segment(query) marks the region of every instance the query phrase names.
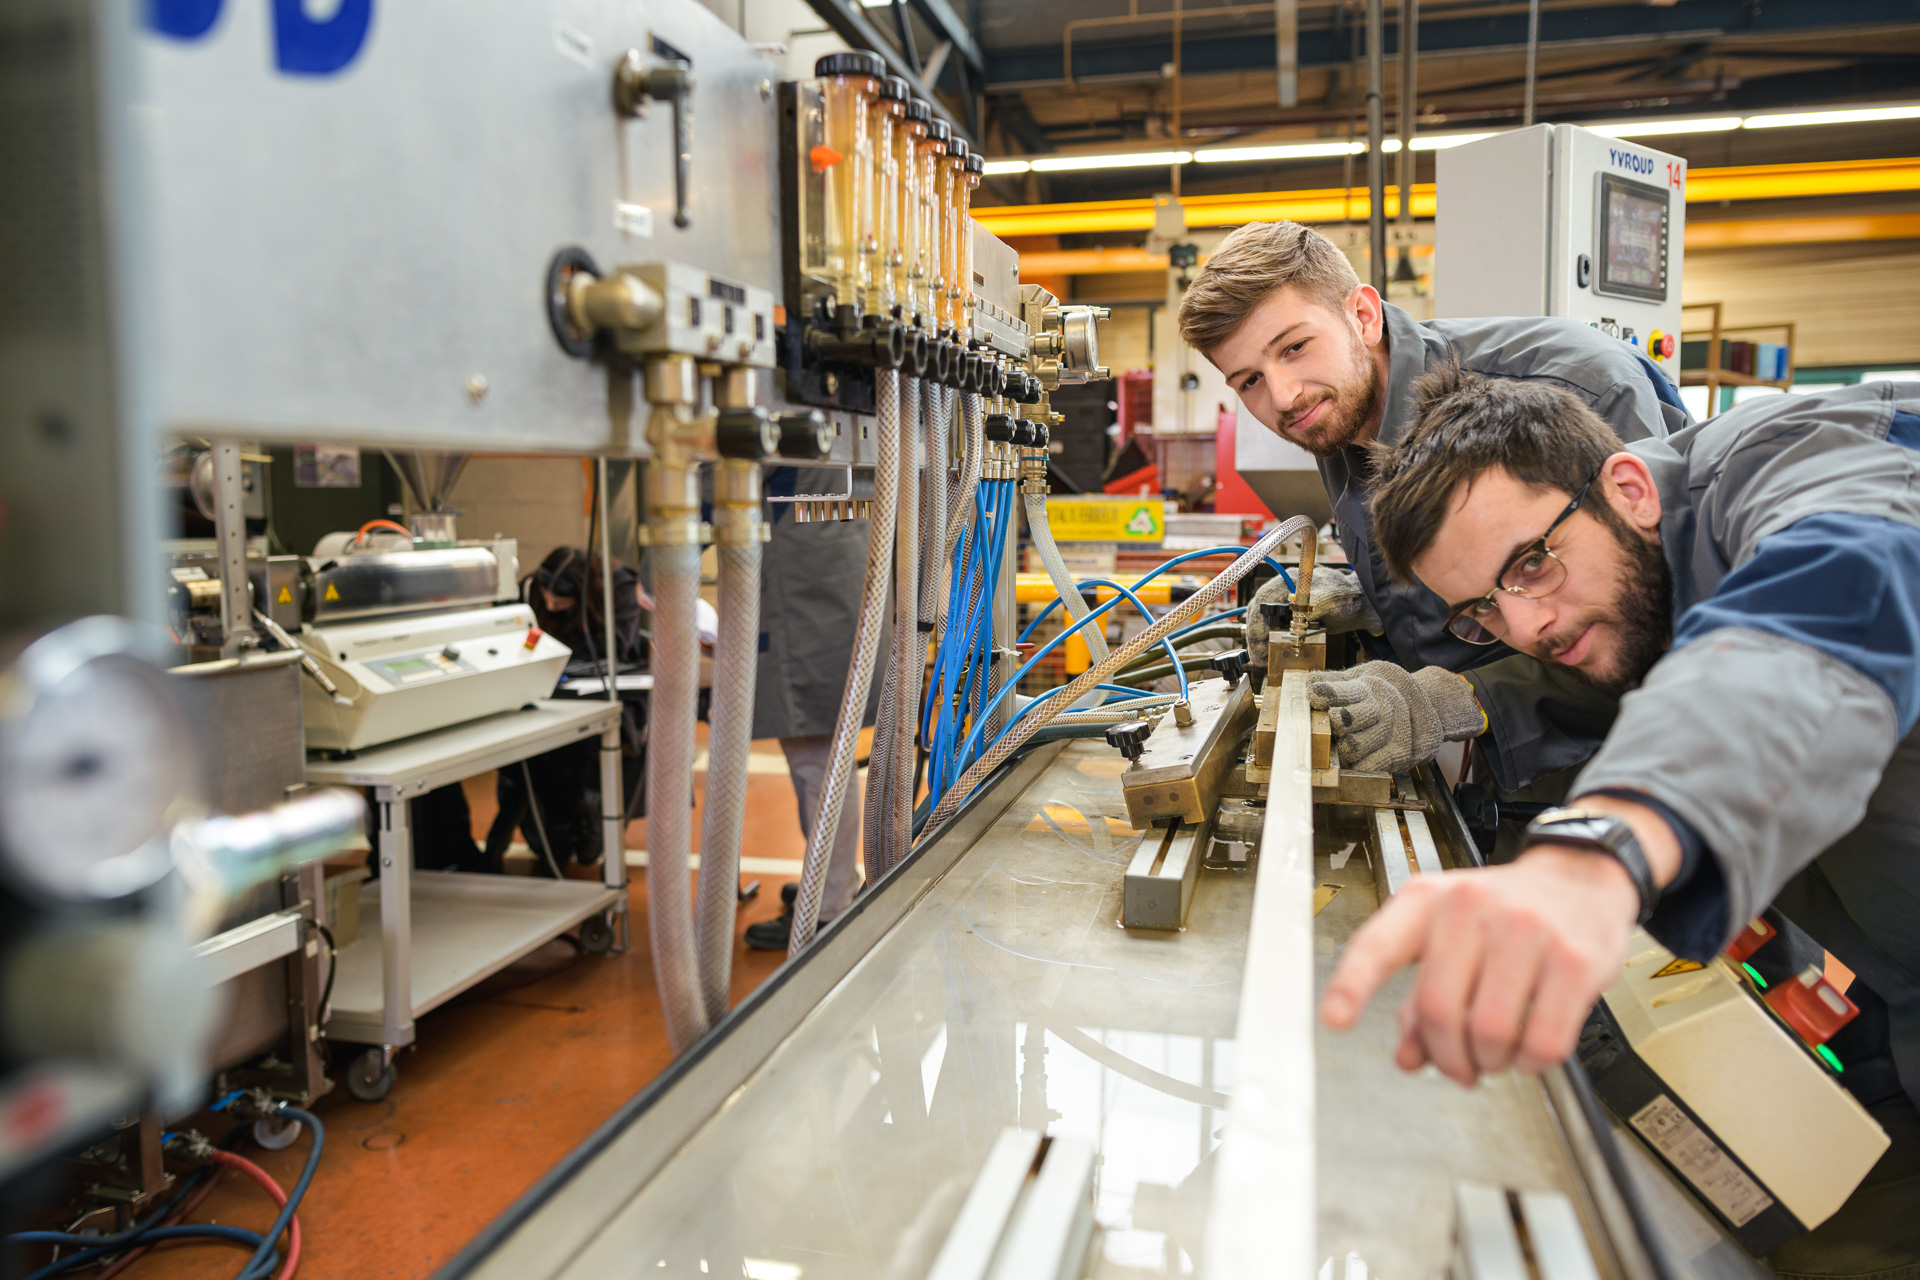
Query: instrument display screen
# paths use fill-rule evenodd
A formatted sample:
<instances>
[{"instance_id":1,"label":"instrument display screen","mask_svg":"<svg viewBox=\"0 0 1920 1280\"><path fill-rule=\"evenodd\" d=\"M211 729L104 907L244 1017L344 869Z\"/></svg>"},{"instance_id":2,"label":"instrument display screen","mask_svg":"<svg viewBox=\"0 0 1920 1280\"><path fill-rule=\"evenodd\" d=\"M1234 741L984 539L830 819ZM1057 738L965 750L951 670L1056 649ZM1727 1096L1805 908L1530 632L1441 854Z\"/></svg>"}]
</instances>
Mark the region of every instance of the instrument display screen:
<instances>
[{"instance_id":1,"label":"instrument display screen","mask_svg":"<svg viewBox=\"0 0 1920 1280\"><path fill-rule=\"evenodd\" d=\"M1597 293L1663 302L1667 299L1668 207L1669 195L1665 189L1603 173L1600 179L1600 272L1594 288Z\"/></svg>"}]
</instances>

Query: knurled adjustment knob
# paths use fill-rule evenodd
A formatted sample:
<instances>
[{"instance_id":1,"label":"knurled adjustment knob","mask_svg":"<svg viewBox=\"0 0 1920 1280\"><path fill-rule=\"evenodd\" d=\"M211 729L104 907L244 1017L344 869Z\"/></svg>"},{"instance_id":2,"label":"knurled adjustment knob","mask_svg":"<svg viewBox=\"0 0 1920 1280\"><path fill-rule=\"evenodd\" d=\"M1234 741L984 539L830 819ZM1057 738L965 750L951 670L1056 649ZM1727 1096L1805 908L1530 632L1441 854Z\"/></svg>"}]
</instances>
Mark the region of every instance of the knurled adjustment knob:
<instances>
[{"instance_id":1,"label":"knurled adjustment knob","mask_svg":"<svg viewBox=\"0 0 1920 1280\"><path fill-rule=\"evenodd\" d=\"M1009 415L999 414L986 415L983 432L988 440L1002 443L1009 442L1014 438L1013 420Z\"/></svg>"},{"instance_id":2,"label":"knurled adjustment knob","mask_svg":"<svg viewBox=\"0 0 1920 1280\"><path fill-rule=\"evenodd\" d=\"M833 430L825 415L816 409L808 412L782 415L778 420L779 431L778 452L782 457L800 460L818 461L830 456L833 438Z\"/></svg>"},{"instance_id":3,"label":"knurled adjustment knob","mask_svg":"<svg viewBox=\"0 0 1920 1280\"><path fill-rule=\"evenodd\" d=\"M1248 666L1250 656L1248 650L1242 648L1214 655L1211 659L1209 665L1223 676L1230 686L1238 681Z\"/></svg>"},{"instance_id":4,"label":"knurled adjustment knob","mask_svg":"<svg viewBox=\"0 0 1920 1280\"><path fill-rule=\"evenodd\" d=\"M762 406L725 408L718 413L715 427L716 445L719 453L725 458L758 461L771 457L779 450L783 439L783 428Z\"/></svg>"},{"instance_id":5,"label":"knurled adjustment knob","mask_svg":"<svg viewBox=\"0 0 1920 1280\"><path fill-rule=\"evenodd\" d=\"M1037 422L1032 424L1034 439L1032 443L1035 447L1046 448L1050 442L1050 430L1047 424Z\"/></svg>"},{"instance_id":6,"label":"knurled adjustment knob","mask_svg":"<svg viewBox=\"0 0 1920 1280\"><path fill-rule=\"evenodd\" d=\"M1151 724L1144 720L1136 719L1118 723L1108 727L1105 731L1106 740L1130 761L1138 760L1144 750L1144 745L1152 730Z\"/></svg>"},{"instance_id":7,"label":"knurled adjustment knob","mask_svg":"<svg viewBox=\"0 0 1920 1280\"><path fill-rule=\"evenodd\" d=\"M1283 601L1266 601L1259 606L1263 620L1270 631L1291 629L1291 605Z\"/></svg>"},{"instance_id":8,"label":"knurled adjustment knob","mask_svg":"<svg viewBox=\"0 0 1920 1280\"><path fill-rule=\"evenodd\" d=\"M1034 424L1024 419L1015 419L1013 425L1013 442L1020 447L1027 448L1033 447L1035 443Z\"/></svg>"}]
</instances>

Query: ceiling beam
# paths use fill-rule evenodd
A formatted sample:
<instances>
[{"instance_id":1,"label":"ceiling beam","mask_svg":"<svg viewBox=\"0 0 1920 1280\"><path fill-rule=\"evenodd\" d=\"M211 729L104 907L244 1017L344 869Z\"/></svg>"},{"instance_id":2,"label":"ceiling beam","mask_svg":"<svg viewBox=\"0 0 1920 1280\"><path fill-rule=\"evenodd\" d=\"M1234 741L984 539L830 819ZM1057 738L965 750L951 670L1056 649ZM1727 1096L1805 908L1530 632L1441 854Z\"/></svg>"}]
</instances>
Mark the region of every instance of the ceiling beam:
<instances>
[{"instance_id":1,"label":"ceiling beam","mask_svg":"<svg viewBox=\"0 0 1920 1280\"><path fill-rule=\"evenodd\" d=\"M1540 35L1542 46L1557 45L1567 49L1611 43L1677 43L1726 36L1754 36L1912 24L1912 0L1822 0L1817 4L1752 6L1744 0L1683 0L1673 5L1619 4L1542 12ZM1432 17L1421 22L1419 55L1424 58L1521 49L1528 42L1525 12L1461 18ZM1273 72L1277 66L1274 41L1249 37L1271 32L1265 24L1226 32L1188 31L1183 35L1181 65L1186 74ZM1073 42L1075 82L1115 79L1158 79L1171 56L1171 35L1156 32L1153 36L1100 43ZM997 51L988 59L988 93L1065 85L1062 49L1057 45ZM1300 30L1297 49L1300 67L1344 65L1351 59L1346 33L1322 26ZM1398 23L1387 26L1386 53L1398 52Z\"/></svg>"},{"instance_id":2,"label":"ceiling beam","mask_svg":"<svg viewBox=\"0 0 1920 1280\"><path fill-rule=\"evenodd\" d=\"M971 145L975 145L975 137L954 115L899 51L867 17L864 8L855 0L807 0L808 5L833 31L854 48L870 51L881 56L892 73L907 81L912 92L929 103L936 114Z\"/></svg>"},{"instance_id":3,"label":"ceiling beam","mask_svg":"<svg viewBox=\"0 0 1920 1280\"><path fill-rule=\"evenodd\" d=\"M936 34L939 39L951 43L958 54L976 71L985 71L985 65L981 51L967 25L945 0L910 0L911 6Z\"/></svg>"}]
</instances>

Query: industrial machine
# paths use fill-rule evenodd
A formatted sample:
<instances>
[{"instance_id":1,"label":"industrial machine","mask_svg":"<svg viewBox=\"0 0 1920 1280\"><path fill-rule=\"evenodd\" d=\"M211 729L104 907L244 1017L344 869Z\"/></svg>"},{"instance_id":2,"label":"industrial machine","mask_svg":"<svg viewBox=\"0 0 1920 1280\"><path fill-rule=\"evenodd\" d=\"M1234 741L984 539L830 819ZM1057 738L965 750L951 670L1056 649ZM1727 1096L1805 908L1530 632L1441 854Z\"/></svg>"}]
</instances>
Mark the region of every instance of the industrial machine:
<instances>
[{"instance_id":1,"label":"industrial machine","mask_svg":"<svg viewBox=\"0 0 1920 1280\"><path fill-rule=\"evenodd\" d=\"M296 5L25 0L0 13L5 98L61 126L24 197L26 224L59 251L7 261L26 287L0 292L0 481L10 518L0 564L46 589L0 595L0 623L42 637L18 659L0 727L0 853L5 856L0 1173L85 1142L144 1095L163 1114L205 1099L207 1017L166 881L271 879L338 837L342 802L327 797L253 826L189 822L178 740L193 737L112 623L70 623L96 613L160 621L150 461L167 435L210 437L215 509L241 511L245 440L335 440L443 455L412 484L429 520L386 547L362 530L307 563L298 636L258 599L282 585L251 568L243 520L222 523L208 564L173 579L218 663L302 665L305 742L365 754L308 772L378 791L381 928L341 970L359 1002L345 1012L377 1099L416 1018L458 984L410 970L409 796L460 778L459 761L405 759L393 741L550 687L555 656L502 599L507 548L461 545L445 517L452 454L477 450L596 455L640 461L650 588L648 938L676 1063L445 1269L445 1276L823 1276L1346 1275L1742 1280L1760 1271L1660 1160L1608 1119L1577 1068L1465 1090L1394 1070L1392 992L1345 1038L1316 1030L1311 997L1352 930L1411 878L1478 860L1436 771L1393 777L1340 770L1300 673L1339 658L1324 636L1274 623L1269 682L1254 691L1232 653L1195 661L1179 644L1294 539L1303 584L1318 546L1298 517L1246 547L1193 549L1154 571L1229 552L1232 566L1157 616L1129 583L1095 606L1061 560L1044 518L1051 390L1099 377L1098 311L1020 283L1018 255L969 220L981 158L940 107L867 53L836 53L794 84L693 0L473 7L461 0L345 4L321 18ZM737 1009L727 999L766 531L763 468L802 467L794 518L866 520L869 552L848 680L795 909L791 962ZM874 680L882 682L864 810L868 892L822 930L819 903ZM1655 255L1646 193L1599 184L1605 287L1650 292L1679 231L1677 202ZM699 899L689 889L701 554L715 547L719 593ZM1023 522L1071 624L1029 653L1014 628L1014 546ZM601 949L625 943L620 859L518 947L597 916ZM1092 665L1062 688L1028 699L1018 686L1072 632L1084 633ZM74 525L57 573L11 534ZM1110 646L1099 620L1137 607L1143 629ZM461 933L460 905L434 876L439 929ZM1164 652L1172 690L1126 683ZM609 849L623 830L612 784L602 792ZM513 951L460 959L464 982ZM522 759L495 742L467 759Z\"/></svg>"},{"instance_id":2,"label":"industrial machine","mask_svg":"<svg viewBox=\"0 0 1920 1280\"><path fill-rule=\"evenodd\" d=\"M1510 131L1436 152L1438 195L1436 224L1435 315L1446 318L1519 315L1559 316L1586 323L1637 348L1673 381L1678 381L1686 170L1684 158L1563 123Z\"/></svg>"}]
</instances>

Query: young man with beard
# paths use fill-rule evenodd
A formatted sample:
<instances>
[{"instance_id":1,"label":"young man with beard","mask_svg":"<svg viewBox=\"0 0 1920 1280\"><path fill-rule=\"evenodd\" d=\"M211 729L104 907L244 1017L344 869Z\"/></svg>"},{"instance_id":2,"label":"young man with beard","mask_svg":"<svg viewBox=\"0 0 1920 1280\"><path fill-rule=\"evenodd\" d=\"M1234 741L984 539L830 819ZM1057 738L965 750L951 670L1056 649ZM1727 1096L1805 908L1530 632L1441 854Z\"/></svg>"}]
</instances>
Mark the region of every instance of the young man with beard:
<instances>
[{"instance_id":1,"label":"young man with beard","mask_svg":"<svg viewBox=\"0 0 1920 1280\"><path fill-rule=\"evenodd\" d=\"M1442 742L1489 734L1487 755L1505 791L1587 758L1611 719L1613 700L1500 645L1480 649L1446 633L1444 606L1425 586L1391 581L1374 547L1366 501L1373 483L1367 445L1396 443L1407 429L1411 385L1424 371L1454 360L1486 376L1561 387L1596 413L1627 442L1659 437L1688 423L1676 392L1664 375L1630 346L1575 322L1547 317L1416 322L1359 281L1347 259L1324 237L1294 222L1272 222L1239 227L1221 243L1182 300L1178 319L1184 339L1217 365L1250 413L1267 428L1316 455L1351 570L1316 569L1311 593L1314 624L1335 632L1361 630L1383 636L1375 651L1393 658L1315 679L1314 705L1335 708L1342 758L1350 767L1396 773L1435 755ZM1277 578L1258 594L1246 626L1249 652L1264 662L1267 633L1258 603L1286 598Z\"/></svg>"},{"instance_id":2,"label":"young man with beard","mask_svg":"<svg viewBox=\"0 0 1920 1280\"><path fill-rule=\"evenodd\" d=\"M1571 806L1534 820L1519 858L1509 865L1417 878L1355 935L1322 999L1324 1021L1345 1028L1397 968L1422 962L1402 1012L1397 1062L1408 1071L1429 1063L1460 1083L1509 1068L1534 1072L1569 1056L1594 1001L1619 977L1636 922L1681 956L1705 961L1769 903L1853 970L1861 1016L1836 1039L1848 1086L1886 1128L1894 1144L1838 1215L1772 1255L1778 1274L1920 1276L1920 813L1920 383L1875 382L1821 395L1759 399L1665 439L1623 442L1577 399L1545 383L1489 379L1447 367L1416 387L1415 423L1397 444L1376 450L1373 525L1385 566L1399 582L1422 582L1448 603L1448 629L1468 644L1505 644L1625 697L1604 743L1573 784Z\"/></svg>"}]
</instances>

